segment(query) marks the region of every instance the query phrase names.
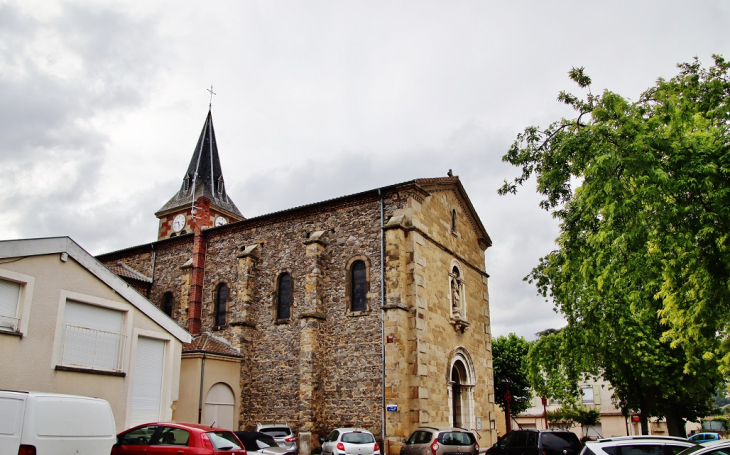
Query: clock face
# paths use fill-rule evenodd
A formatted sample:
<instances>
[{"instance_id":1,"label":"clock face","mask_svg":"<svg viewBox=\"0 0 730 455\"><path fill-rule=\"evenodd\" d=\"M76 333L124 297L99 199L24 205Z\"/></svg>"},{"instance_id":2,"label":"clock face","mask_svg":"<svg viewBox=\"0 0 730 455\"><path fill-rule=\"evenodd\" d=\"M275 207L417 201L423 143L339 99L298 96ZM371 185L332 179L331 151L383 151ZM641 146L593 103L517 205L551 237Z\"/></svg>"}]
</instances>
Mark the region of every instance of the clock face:
<instances>
[{"instance_id":1,"label":"clock face","mask_svg":"<svg viewBox=\"0 0 730 455\"><path fill-rule=\"evenodd\" d=\"M184 215L182 214L178 214L174 219L172 225L173 229L175 232L179 232L184 228L186 220Z\"/></svg>"},{"instance_id":2,"label":"clock face","mask_svg":"<svg viewBox=\"0 0 730 455\"><path fill-rule=\"evenodd\" d=\"M220 216L215 219L215 226L221 226L227 224L227 220L224 218Z\"/></svg>"}]
</instances>

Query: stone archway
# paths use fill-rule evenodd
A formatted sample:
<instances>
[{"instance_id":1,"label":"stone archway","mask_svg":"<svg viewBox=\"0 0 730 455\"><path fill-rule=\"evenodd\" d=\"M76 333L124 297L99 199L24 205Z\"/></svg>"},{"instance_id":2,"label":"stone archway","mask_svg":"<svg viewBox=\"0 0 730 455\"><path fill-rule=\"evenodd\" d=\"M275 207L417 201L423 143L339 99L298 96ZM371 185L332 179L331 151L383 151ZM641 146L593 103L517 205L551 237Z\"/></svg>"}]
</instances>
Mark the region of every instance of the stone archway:
<instances>
[{"instance_id":1,"label":"stone archway","mask_svg":"<svg viewBox=\"0 0 730 455\"><path fill-rule=\"evenodd\" d=\"M472 429L475 427L474 408L474 388L476 381L473 365L471 358L467 350L461 347L452 352L448 376L449 410L449 420L452 426Z\"/></svg>"}]
</instances>

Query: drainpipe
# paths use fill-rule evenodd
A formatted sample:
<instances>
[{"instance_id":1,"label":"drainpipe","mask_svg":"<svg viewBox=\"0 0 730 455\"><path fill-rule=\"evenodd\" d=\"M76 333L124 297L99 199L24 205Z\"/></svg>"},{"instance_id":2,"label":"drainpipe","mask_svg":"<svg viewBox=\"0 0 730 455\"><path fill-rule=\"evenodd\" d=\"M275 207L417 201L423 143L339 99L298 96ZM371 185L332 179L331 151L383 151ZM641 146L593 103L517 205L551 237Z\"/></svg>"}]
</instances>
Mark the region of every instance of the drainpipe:
<instances>
[{"instance_id":1,"label":"drainpipe","mask_svg":"<svg viewBox=\"0 0 730 455\"><path fill-rule=\"evenodd\" d=\"M151 288L154 284L155 275L156 263L156 252L154 244L149 244L151 245L152 253L152 272L151 277L152 283L150 286L147 297L149 299L151 292Z\"/></svg>"},{"instance_id":2,"label":"drainpipe","mask_svg":"<svg viewBox=\"0 0 730 455\"><path fill-rule=\"evenodd\" d=\"M384 455L388 455L388 449L386 443L386 418L387 414L386 409L385 385L386 375L385 369L386 365L385 356L385 293L385 275L384 252L385 247L384 224L384 201L381 189L379 187L378 194L380 197L380 237L381 243L380 259L381 273L381 347L382 369L382 424L383 450Z\"/></svg>"},{"instance_id":3,"label":"drainpipe","mask_svg":"<svg viewBox=\"0 0 730 455\"><path fill-rule=\"evenodd\" d=\"M204 376L206 353L207 352L203 352L201 367L200 385L199 398L198 420L198 424L202 423L202 408L203 404Z\"/></svg>"}]
</instances>

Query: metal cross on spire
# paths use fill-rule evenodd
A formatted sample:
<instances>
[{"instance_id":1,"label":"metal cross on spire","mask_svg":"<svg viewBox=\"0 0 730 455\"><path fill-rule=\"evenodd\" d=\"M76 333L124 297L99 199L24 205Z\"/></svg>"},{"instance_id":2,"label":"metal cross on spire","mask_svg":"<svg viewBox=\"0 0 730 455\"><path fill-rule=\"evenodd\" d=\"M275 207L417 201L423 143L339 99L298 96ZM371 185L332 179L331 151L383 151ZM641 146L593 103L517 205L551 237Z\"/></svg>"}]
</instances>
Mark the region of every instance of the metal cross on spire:
<instances>
[{"instance_id":1,"label":"metal cross on spire","mask_svg":"<svg viewBox=\"0 0 730 455\"><path fill-rule=\"evenodd\" d=\"M210 89L205 89L210 92L210 99L209 106L209 110L212 109L212 96L217 94L214 92L213 91L213 86L211 85Z\"/></svg>"}]
</instances>

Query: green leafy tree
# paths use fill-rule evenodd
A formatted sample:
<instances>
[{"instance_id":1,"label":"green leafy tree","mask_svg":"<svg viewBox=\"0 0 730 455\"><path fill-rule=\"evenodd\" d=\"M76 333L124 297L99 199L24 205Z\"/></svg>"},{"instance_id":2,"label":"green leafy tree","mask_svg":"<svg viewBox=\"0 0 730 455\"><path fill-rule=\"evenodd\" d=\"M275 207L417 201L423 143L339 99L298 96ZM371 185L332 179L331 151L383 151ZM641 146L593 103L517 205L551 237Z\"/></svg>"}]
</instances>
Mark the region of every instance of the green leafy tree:
<instances>
[{"instance_id":1,"label":"green leafy tree","mask_svg":"<svg viewBox=\"0 0 730 455\"><path fill-rule=\"evenodd\" d=\"M598 96L590 92L591 81L581 68L572 70L569 77L588 93L582 98L562 91L558 99L576 110L575 118L556 121L544 131L532 126L519 136L503 159L522 169L522 174L499 189L501 194L513 193L534 176L543 199L540 204L561 222L557 249L544 257L528 277L567 319L568 325L561 331L540 338L531 357L531 378L544 377L542 386L556 393L575 394L575 385L582 374L599 375L610 381L623 411L639 411L645 433L649 416L666 416L671 434L683 434L682 419L695 419L706 411L720 372L730 373L730 343L726 334L730 323L730 122L728 63L716 55L714 66L706 70L697 62L679 65L680 73L668 81L661 79L633 102L607 90ZM554 391L562 382L567 392Z\"/></svg>"},{"instance_id":2,"label":"green leafy tree","mask_svg":"<svg viewBox=\"0 0 730 455\"><path fill-rule=\"evenodd\" d=\"M554 410L547 413L551 428L569 429L576 425L581 425L583 434L586 435L588 427L594 426L600 423L600 410L593 408L588 408L587 406L573 402L569 402Z\"/></svg>"},{"instance_id":3,"label":"green leafy tree","mask_svg":"<svg viewBox=\"0 0 730 455\"><path fill-rule=\"evenodd\" d=\"M522 337L518 337L515 333L510 333L507 337L501 336L493 339L492 349L495 389L495 400L502 409L506 410L505 394L508 388L511 395L510 410L513 416L530 408L531 394L531 386L527 377L526 360L530 347L530 343Z\"/></svg>"}]
</instances>

